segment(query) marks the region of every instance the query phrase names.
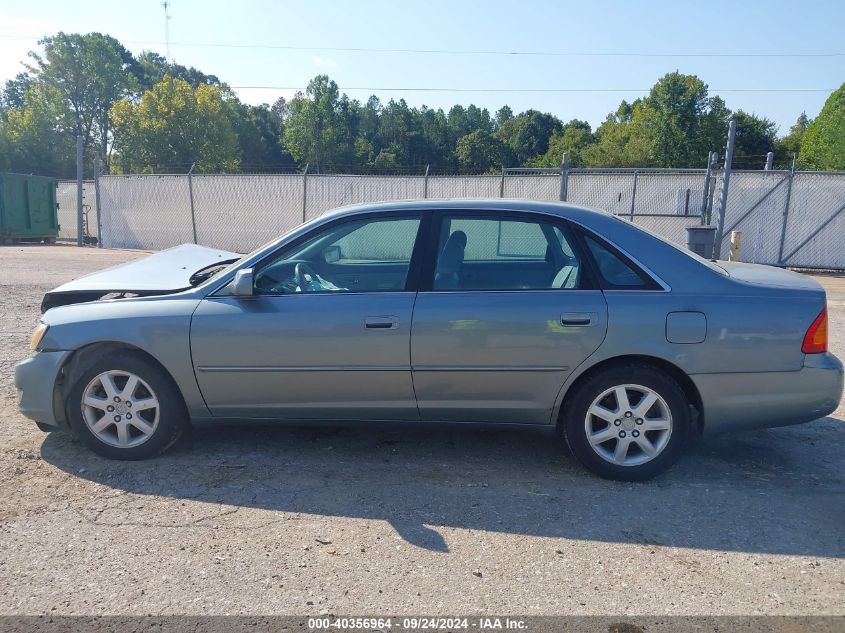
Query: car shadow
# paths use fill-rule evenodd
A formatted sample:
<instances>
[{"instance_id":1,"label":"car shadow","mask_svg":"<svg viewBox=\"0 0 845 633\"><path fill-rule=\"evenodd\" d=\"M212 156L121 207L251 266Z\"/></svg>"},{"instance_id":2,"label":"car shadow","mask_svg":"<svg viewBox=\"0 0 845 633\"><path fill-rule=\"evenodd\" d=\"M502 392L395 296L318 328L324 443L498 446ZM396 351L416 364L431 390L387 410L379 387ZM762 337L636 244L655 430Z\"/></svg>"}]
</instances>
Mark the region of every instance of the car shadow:
<instances>
[{"instance_id":1,"label":"car shadow","mask_svg":"<svg viewBox=\"0 0 845 633\"><path fill-rule=\"evenodd\" d=\"M839 449L845 442L845 423L830 416L808 425L696 440L675 468L652 481L634 484L601 480L582 469L552 436L502 430L454 429L412 429L389 431L371 428L230 428L200 431L161 457L141 462L114 462L95 456L67 432L49 433L42 446L43 459L68 473L122 491L174 501L173 513L185 513L188 499L202 506L252 508L284 513L385 520L409 543L431 551L449 551L439 526L544 537L730 551L836 557L845 555L845 459ZM100 511L94 518L107 522L110 514Z\"/></svg>"}]
</instances>

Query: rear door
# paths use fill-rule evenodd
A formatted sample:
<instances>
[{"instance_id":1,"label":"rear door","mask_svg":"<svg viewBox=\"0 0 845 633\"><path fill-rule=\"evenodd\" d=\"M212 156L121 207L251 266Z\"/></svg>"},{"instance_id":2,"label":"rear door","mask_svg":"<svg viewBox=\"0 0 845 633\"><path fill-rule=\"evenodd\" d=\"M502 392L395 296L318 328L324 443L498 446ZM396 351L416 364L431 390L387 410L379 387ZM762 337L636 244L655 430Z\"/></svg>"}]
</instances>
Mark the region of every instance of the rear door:
<instances>
[{"instance_id":1,"label":"rear door","mask_svg":"<svg viewBox=\"0 0 845 633\"><path fill-rule=\"evenodd\" d=\"M607 329L607 309L603 294L594 284L566 224L553 218L530 214L505 215L494 212L455 212L435 213L427 256L431 264L424 272L414 310L411 349L414 386L421 418L428 421L509 422L548 425L557 395L569 373L601 345ZM466 244L461 255L459 245Z\"/></svg>"}]
</instances>

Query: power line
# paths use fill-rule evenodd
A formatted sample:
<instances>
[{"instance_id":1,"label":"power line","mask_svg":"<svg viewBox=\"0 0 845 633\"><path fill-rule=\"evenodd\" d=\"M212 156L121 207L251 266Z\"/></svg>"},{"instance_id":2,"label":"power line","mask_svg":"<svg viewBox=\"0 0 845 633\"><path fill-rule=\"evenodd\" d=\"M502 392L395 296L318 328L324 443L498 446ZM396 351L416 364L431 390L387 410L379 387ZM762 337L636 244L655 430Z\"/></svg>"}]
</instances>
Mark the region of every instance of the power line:
<instances>
[{"instance_id":1,"label":"power line","mask_svg":"<svg viewBox=\"0 0 845 633\"><path fill-rule=\"evenodd\" d=\"M826 58L845 57L845 52L816 52L812 53L782 52L769 53L695 52L690 53L672 52L644 52L626 51L622 52L515 50L477 49L402 48L345 47L329 46L303 46L245 43L207 42L171 42L170 46L181 47L245 49L340 52L458 55L509 56L586 57L697 58ZM15 34L0 34L0 38L38 41L42 36L30 36ZM148 40L125 40L126 44L147 45L163 45L167 42Z\"/></svg>"},{"instance_id":2,"label":"power line","mask_svg":"<svg viewBox=\"0 0 845 633\"><path fill-rule=\"evenodd\" d=\"M634 88L466 88L444 87L343 87L343 91L378 91L401 92L441 92L464 93L649 93L651 88L638 89ZM734 88L720 89L710 88L709 92L720 93L743 92L793 92L797 93L816 92L833 92L837 88ZM233 85L229 88L236 89L298 90L305 90L300 86L244 85Z\"/></svg>"}]
</instances>

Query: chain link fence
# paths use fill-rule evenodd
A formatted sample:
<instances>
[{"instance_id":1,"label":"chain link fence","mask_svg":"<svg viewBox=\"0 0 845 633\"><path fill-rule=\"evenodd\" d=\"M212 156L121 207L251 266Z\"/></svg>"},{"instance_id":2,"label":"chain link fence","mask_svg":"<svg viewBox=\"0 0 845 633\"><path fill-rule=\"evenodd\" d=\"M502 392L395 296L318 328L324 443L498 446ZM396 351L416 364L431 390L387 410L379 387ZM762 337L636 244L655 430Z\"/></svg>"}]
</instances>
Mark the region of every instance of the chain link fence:
<instances>
[{"instance_id":1,"label":"chain link fence","mask_svg":"<svg viewBox=\"0 0 845 633\"><path fill-rule=\"evenodd\" d=\"M102 245L106 247L160 249L190 242L241 252L249 251L306 221L340 206L389 200L471 198L516 198L546 201L565 200L569 203L601 209L617 215L680 244L686 243L686 227L718 223L724 174L722 170L601 169L506 169L499 175L463 176L378 176L313 174L104 176L99 179ZM733 171L725 204L720 253L727 257L731 231L743 232L741 257L744 261L801 267L845 269L845 249L840 245L845 232L845 173L770 171ZM75 237L75 183L59 184L61 237ZM91 207L89 233L96 231L96 204L93 184L86 184L86 204Z\"/></svg>"},{"instance_id":2,"label":"chain link fence","mask_svg":"<svg viewBox=\"0 0 845 633\"><path fill-rule=\"evenodd\" d=\"M67 240L77 241L77 181L58 181L57 186L57 193L59 233L57 238L63 241ZM83 212L87 220L87 234L91 236L97 236L97 204L94 181L83 181Z\"/></svg>"},{"instance_id":3,"label":"chain link fence","mask_svg":"<svg viewBox=\"0 0 845 633\"><path fill-rule=\"evenodd\" d=\"M797 267L845 269L845 174L812 173L795 174L788 197L788 205L784 212L784 237L780 264Z\"/></svg>"}]
</instances>

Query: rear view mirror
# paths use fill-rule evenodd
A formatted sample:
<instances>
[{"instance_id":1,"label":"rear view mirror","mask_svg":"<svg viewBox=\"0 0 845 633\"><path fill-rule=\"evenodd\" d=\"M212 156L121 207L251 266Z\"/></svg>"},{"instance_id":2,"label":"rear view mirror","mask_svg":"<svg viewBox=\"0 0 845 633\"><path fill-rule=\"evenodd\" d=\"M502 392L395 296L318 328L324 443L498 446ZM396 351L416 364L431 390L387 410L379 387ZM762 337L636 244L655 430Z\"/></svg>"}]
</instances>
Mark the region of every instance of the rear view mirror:
<instances>
[{"instance_id":1,"label":"rear view mirror","mask_svg":"<svg viewBox=\"0 0 845 633\"><path fill-rule=\"evenodd\" d=\"M253 296L254 292L254 288L253 269L249 268L237 271L232 284L232 294L235 296Z\"/></svg>"},{"instance_id":2,"label":"rear view mirror","mask_svg":"<svg viewBox=\"0 0 845 633\"><path fill-rule=\"evenodd\" d=\"M322 253L325 263L329 264L337 262L341 259L341 250L340 246L335 245L329 246L323 249Z\"/></svg>"}]
</instances>

